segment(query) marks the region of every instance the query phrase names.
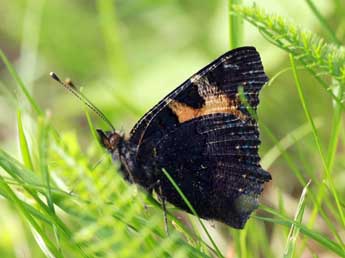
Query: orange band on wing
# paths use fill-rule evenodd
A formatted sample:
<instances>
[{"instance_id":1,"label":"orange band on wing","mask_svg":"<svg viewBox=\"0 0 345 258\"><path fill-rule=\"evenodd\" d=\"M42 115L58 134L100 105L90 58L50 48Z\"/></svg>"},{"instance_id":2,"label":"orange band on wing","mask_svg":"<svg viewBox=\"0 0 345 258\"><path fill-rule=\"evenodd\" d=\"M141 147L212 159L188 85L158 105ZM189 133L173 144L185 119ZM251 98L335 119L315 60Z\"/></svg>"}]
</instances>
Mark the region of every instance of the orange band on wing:
<instances>
[{"instance_id":1,"label":"orange band on wing","mask_svg":"<svg viewBox=\"0 0 345 258\"><path fill-rule=\"evenodd\" d=\"M223 94L218 95L210 95L205 98L205 104L200 108L194 108L189 106L185 104L174 100L170 102L169 107L176 115L180 123L182 123L201 116L212 114L221 113L225 113L232 114L242 120L246 120L247 116L240 111L238 107L240 103L239 99L232 100Z\"/></svg>"}]
</instances>

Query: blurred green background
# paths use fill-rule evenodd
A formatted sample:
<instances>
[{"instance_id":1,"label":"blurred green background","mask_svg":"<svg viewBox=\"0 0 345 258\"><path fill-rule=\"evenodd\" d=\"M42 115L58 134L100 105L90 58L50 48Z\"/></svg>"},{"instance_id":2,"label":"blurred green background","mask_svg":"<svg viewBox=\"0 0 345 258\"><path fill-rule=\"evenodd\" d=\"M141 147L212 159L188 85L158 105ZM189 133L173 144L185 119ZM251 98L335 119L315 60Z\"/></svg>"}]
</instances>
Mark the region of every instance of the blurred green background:
<instances>
[{"instance_id":1,"label":"blurred green background","mask_svg":"<svg viewBox=\"0 0 345 258\"><path fill-rule=\"evenodd\" d=\"M83 104L64 90L49 77L49 72L54 71L62 77L70 77L78 87L82 86L84 94L109 117L117 129L127 133L139 118L162 98L195 72L229 49L229 26L228 1L184 0L119 0L115 1L65 0L54 1L40 0L0 0L0 47L7 56L34 97L49 116L52 124L60 132L75 132L83 149L95 143L86 121ZM307 123L289 69L262 90L259 109L259 124L269 129L277 139L281 139L297 128ZM7 200L0 198L0 257L44 257L28 229L24 225L15 208ZM18 147L16 113L18 104L22 110L31 110L4 65L0 62L0 147L15 156L19 156ZM269 169L274 180L268 186L261 202L278 207L277 190L286 201L286 209L294 209L302 189L284 158L278 158ZM318 122L322 143L327 145L331 127L332 100L307 72L301 71L300 75L303 80L303 87L311 113ZM305 29L312 30L327 39L327 34L305 1L286 1L261 0L256 3L270 12L279 14ZM267 74L271 78L283 69L289 67L288 55L265 40L255 27L245 22L241 45L255 46L260 53ZM316 178L320 178L322 164L314 143L312 135L308 130L288 151L299 169L314 174ZM317 6L339 37L343 42L345 21L335 1L317 1ZM341 194L344 194L345 175L343 159L337 158L335 164L334 181ZM262 133L260 154L264 157L276 144L264 129ZM28 135L33 134L35 126L30 116L24 115L25 129ZM276 240L272 232L271 245L283 249L284 241ZM106 129L106 125L92 114L95 126ZM223 249L228 250L230 243L226 239ZM344 153L343 141L338 152ZM14 102L13 94L18 96L18 103ZM250 5L252 1L243 1Z\"/></svg>"}]
</instances>

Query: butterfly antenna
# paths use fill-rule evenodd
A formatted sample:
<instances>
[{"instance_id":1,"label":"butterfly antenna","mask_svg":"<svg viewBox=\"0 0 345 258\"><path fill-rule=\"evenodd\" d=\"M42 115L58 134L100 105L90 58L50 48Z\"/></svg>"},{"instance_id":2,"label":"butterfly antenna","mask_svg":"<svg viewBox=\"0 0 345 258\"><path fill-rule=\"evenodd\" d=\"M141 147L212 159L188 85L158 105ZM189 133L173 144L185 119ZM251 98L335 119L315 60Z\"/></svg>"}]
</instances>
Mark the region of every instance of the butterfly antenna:
<instances>
[{"instance_id":1,"label":"butterfly antenna","mask_svg":"<svg viewBox=\"0 0 345 258\"><path fill-rule=\"evenodd\" d=\"M92 103L81 91L77 89L73 82L69 79L67 79L64 81L63 81L58 77L56 73L52 72L51 71L50 75L52 78L69 91L73 94L89 108L94 112L111 127L112 130L115 131L115 129L114 127L106 116L93 104Z\"/></svg>"}]
</instances>

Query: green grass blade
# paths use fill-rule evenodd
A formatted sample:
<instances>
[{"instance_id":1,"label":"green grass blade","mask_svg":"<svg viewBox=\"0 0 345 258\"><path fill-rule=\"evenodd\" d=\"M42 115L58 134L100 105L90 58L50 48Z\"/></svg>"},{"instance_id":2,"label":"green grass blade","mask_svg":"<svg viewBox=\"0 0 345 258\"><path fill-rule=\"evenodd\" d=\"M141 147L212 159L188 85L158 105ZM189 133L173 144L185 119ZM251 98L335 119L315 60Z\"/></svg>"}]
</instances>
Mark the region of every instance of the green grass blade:
<instances>
[{"instance_id":1,"label":"green grass blade","mask_svg":"<svg viewBox=\"0 0 345 258\"><path fill-rule=\"evenodd\" d=\"M54 216L56 216L53 199L52 194L50 178L50 175L47 162L48 162L48 132L49 130L47 122L43 120L44 121L40 120L40 124L39 147L39 158L41 174L46 185L46 189L47 193L46 197L49 210L50 213ZM61 250L60 238L58 230L55 224L52 224L55 239L58 247L57 247L60 252Z\"/></svg>"},{"instance_id":2,"label":"green grass blade","mask_svg":"<svg viewBox=\"0 0 345 258\"><path fill-rule=\"evenodd\" d=\"M39 177L34 173L26 168L25 168L17 161L1 149L0 150L0 167L1 167L6 171L15 179L19 182L24 183L41 185L41 181Z\"/></svg>"},{"instance_id":3,"label":"green grass blade","mask_svg":"<svg viewBox=\"0 0 345 258\"><path fill-rule=\"evenodd\" d=\"M255 216L255 218L264 221L285 226L290 228L293 224L294 225L299 228L300 232L301 233L320 244L320 245L333 252L341 257L344 257L345 253L344 249L338 244L335 242L329 239L329 237L325 235L315 231L311 230L304 226L292 220L284 219L266 218L268 217Z\"/></svg>"},{"instance_id":4,"label":"green grass blade","mask_svg":"<svg viewBox=\"0 0 345 258\"><path fill-rule=\"evenodd\" d=\"M305 235L317 242L328 249L341 256L345 255L345 247L335 242L328 237L328 236L318 232L303 225L282 215L278 212L271 208L263 205L261 204L259 208L268 213L272 215L277 217L279 219L273 218L269 218L265 217L255 216L257 219L286 226L290 228L293 224L294 225L299 228L300 232Z\"/></svg>"},{"instance_id":5,"label":"green grass blade","mask_svg":"<svg viewBox=\"0 0 345 258\"><path fill-rule=\"evenodd\" d=\"M234 12L233 7L236 4L241 4L242 0L228 0L229 16L229 43L230 49L234 49L241 46L242 42L243 32L243 22L241 17Z\"/></svg>"},{"instance_id":6,"label":"green grass blade","mask_svg":"<svg viewBox=\"0 0 345 258\"><path fill-rule=\"evenodd\" d=\"M50 240L48 236L46 235L44 231L34 219L31 215L29 210L23 205L21 201L6 183L0 175L0 188L7 196L11 204L15 205L17 208L21 213L23 217L33 228L43 241L44 242L38 242L39 246L40 246L42 251L49 256L50 253L54 255L54 256L58 258L62 258L63 256L61 253Z\"/></svg>"},{"instance_id":7,"label":"green grass blade","mask_svg":"<svg viewBox=\"0 0 345 258\"><path fill-rule=\"evenodd\" d=\"M337 192L335 188L333 180L330 174L329 168L328 168L326 160L323 154L319 136L313 119L307 107L304 95L300 81L298 76L294 59L294 58L290 53L290 61L296 86L301 102L306 117L309 122L313 132L315 142L322 161L323 167L325 171L325 177L328 183L331 190L336 203L341 221L343 226L345 226L345 219L343 209L340 203L340 200Z\"/></svg>"},{"instance_id":8,"label":"green grass blade","mask_svg":"<svg viewBox=\"0 0 345 258\"><path fill-rule=\"evenodd\" d=\"M339 140L340 134L341 123L342 115L344 110L341 105L335 102L334 105L334 110L331 129L331 134L330 139L327 156L327 164L330 171L332 171L333 167ZM344 85L340 84L336 81L334 81L335 86L335 95L340 96L344 91Z\"/></svg>"},{"instance_id":9,"label":"green grass blade","mask_svg":"<svg viewBox=\"0 0 345 258\"><path fill-rule=\"evenodd\" d=\"M327 155L327 159L326 161L328 169L331 172L333 169L334 162L336 155L336 153L340 136L341 121L343 109L342 106L335 102L334 105L334 110L332 122L330 141L329 143ZM317 205L314 209L309 222L309 226L313 225L316 219L316 217L321 206ZM318 193L317 192L318 199L318 203L321 203L324 197L325 192L325 187L320 187ZM338 86L335 88L338 92L334 94L341 94L343 91L343 84L338 84L335 80L334 83Z\"/></svg>"},{"instance_id":10,"label":"green grass blade","mask_svg":"<svg viewBox=\"0 0 345 258\"><path fill-rule=\"evenodd\" d=\"M104 149L99 140L99 136L97 135L96 130L94 126L91 118L89 113L87 109L86 110L86 107L84 111L87 119L88 125L90 129L92 135L94 139L98 144L100 146L102 150Z\"/></svg>"},{"instance_id":11,"label":"green grass blade","mask_svg":"<svg viewBox=\"0 0 345 258\"><path fill-rule=\"evenodd\" d=\"M119 30L119 25L117 21L116 12L116 3L112 1L104 0L97 0L97 6L100 24L103 35L104 41L106 45L107 54L110 67L110 74L116 74L116 79L117 79L128 87L130 85L129 80L130 80L129 71L129 67L126 61L124 53L125 53Z\"/></svg>"},{"instance_id":12,"label":"green grass blade","mask_svg":"<svg viewBox=\"0 0 345 258\"><path fill-rule=\"evenodd\" d=\"M328 35L331 40L338 45L341 45L341 43L337 38L334 32L330 26L327 22L325 18L323 17L321 13L316 6L312 0L305 0L307 4L313 13L319 21L321 25L324 29Z\"/></svg>"},{"instance_id":13,"label":"green grass blade","mask_svg":"<svg viewBox=\"0 0 345 258\"><path fill-rule=\"evenodd\" d=\"M270 78L268 82L267 81L267 86L265 87L269 87L273 85L273 84L277 79L278 78L283 74L291 70L291 67L290 66L282 69ZM302 69L300 70L306 69L302 66L299 66L295 68L299 69L297 70Z\"/></svg>"},{"instance_id":14,"label":"green grass blade","mask_svg":"<svg viewBox=\"0 0 345 258\"><path fill-rule=\"evenodd\" d=\"M25 209L34 217L39 220L47 224L48 225L52 223L52 221L48 219L45 215L35 208L24 201L22 201L20 200ZM2 189L0 189L0 196L1 194L4 198L9 199L11 198L10 195L6 194L8 193ZM8 185L12 185L5 180L3 181Z\"/></svg>"},{"instance_id":15,"label":"green grass blade","mask_svg":"<svg viewBox=\"0 0 345 258\"><path fill-rule=\"evenodd\" d=\"M38 194L42 194L47 196L47 190L45 186L40 178L36 174L29 170L24 167L13 158L4 151L0 149L0 165L8 174L12 176L19 186L22 186L34 199L37 203L44 215L51 219L54 223L56 225L61 228L60 232L63 232L66 237L70 239L72 235L68 228L54 213L51 213L49 208L42 202L38 196ZM61 198L66 198L67 195L62 194L62 192L56 191L51 191L52 199L57 200L61 200ZM7 185L5 181L3 182Z\"/></svg>"},{"instance_id":16,"label":"green grass blade","mask_svg":"<svg viewBox=\"0 0 345 258\"><path fill-rule=\"evenodd\" d=\"M48 157L48 130L47 126L44 121L41 120L40 127L41 128L39 138L40 142L39 143L39 157L41 174L46 185L47 193L47 198L48 206L51 212L55 213L55 212L52 199L52 194L51 187L50 176L47 163Z\"/></svg>"},{"instance_id":17,"label":"green grass blade","mask_svg":"<svg viewBox=\"0 0 345 258\"><path fill-rule=\"evenodd\" d=\"M269 128L268 128L264 125L263 124L263 128L267 133L268 135L280 151L283 157L294 174L297 178L299 182L302 186L306 184L307 183L301 170L295 163L293 159L289 154L289 153L284 151L284 149L280 146L279 142ZM324 220L332 233L337 239L341 245L344 245L342 239L337 231L337 226L333 223L324 209L324 207L319 203L317 195L311 191L310 194L311 199L314 205L318 207L319 212L321 216ZM319 187L324 187L324 185L316 179L315 180L314 185L316 185ZM332 203L326 202L326 206L329 207ZM311 175L310 174L311 178L312 178L316 177L312 174ZM332 210L331 207L330 210Z\"/></svg>"},{"instance_id":18,"label":"green grass blade","mask_svg":"<svg viewBox=\"0 0 345 258\"><path fill-rule=\"evenodd\" d=\"M14 68L11 64L2 50L0 48L0 57L3 62L11 75L16 82L23 93L29 102L32 107L38 115L42 115L43 113L41 109L34 99L30 94L25 85L17 73Z\"/></svg>"},{"instance_id":19,"label":"green grass blade","mask_svg":"<svg viewBox=\"0 0 345 258\"><path fill-rule=\"evenodd\" d=\"M300 229L294 225L292 225L288 236L284 254L284 258L293 258L294 256L297 238L299 234ZM303 189L297 208L295 215L294 221L300 224L302 223L303 216L305 208L306 202L305 204L305 199L307 192L309 186L311 181L309 181L305 187Z\"/></svg>"},{"instance_id":20,"label":"green grass blade","mask_svg":"<svg viewBox=\"0 0 345 258\"><path fill-rule=\"evenodd\" d=\"M290 155L284 150L284 146L282 146L280 142L269 128L263 124L261 124L263 128L273 142L275 147L279 150L280 154L286 161L288 165L298 180L301 185L305 185L306 181L301 170L295 163ZM264 170L269 168L265 166L270 164L270 159L272 158L266 157L268 158L264 157L265 159L263 164L262 162Z\"/></svg>"},{"instance_id":21,"label":"green grass blade","mask_svg":"<svg viewBox=\"0 0 345 258\"><path fill-rule=\"evenodd\" d=\"M246 227L245 229L244 229L239 232L240 244L240 249L241 257L244 258L249 257L248 254L247 237L248 231Z\"/></svg>"},{"instance_id":22,"label":"green grass blade","mask_svg":"<svg viewBox=\"0 0 345 258\"><path fill-rule=\"evenodd\" d=\"M46 186L38 175L33 172L22 165L15 159L0 148L0 166L13 178L11 184L15 185L22 186L28 189L33 193L39 193L47 195ZM55 200L57 200L65 198L69 195L62 191L56 188L52 188L52 194Z\"/></svg>"},{"instance_id":23,"label":"green grass blade","mask_svg":"<svg viewBox=\"0 0 345 258\"><path fill-rule=\"evenodd\" d=\"M17 123L19 140L20 148L21 153L23 161L25 165L28 169L33 170L33 165L29 149L28 145L24 131L21 117L21 113L18 109L17 114Z\"/></svg>"},{"instance_id":24,"label":"green grass blade","mask_svg":"<svg viewBox=\"0 0 345 258\"><path fill-rule=\"evenodd\" d=\"M271 149L266 152L261 161L261 165L266 169L269 169L274 162L288 149L296 143L312 132L312 131L308 123L300 126L290 132L284 137L280 139L278 143L274 145ZM315 122L316 127L319 128L322 124L320 119L316 119Z\"/></svg>"}]
</instances>

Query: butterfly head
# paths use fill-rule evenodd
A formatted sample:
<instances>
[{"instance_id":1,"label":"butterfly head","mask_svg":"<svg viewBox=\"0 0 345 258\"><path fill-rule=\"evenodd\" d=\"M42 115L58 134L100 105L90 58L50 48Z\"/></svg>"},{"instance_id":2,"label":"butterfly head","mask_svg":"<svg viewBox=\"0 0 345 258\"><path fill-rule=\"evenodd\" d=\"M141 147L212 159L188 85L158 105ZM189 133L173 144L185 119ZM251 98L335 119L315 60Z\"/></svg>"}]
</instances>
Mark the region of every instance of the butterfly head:
<instances>
[{"instance_id":1,"label":"butterfly head","mask_svg":"<svg viewBox=\"0 0 345 258\"><path fill-rule=\"evenodd\" d=\"M126 140L123 135L121 135L114 130L112 131L104 131L98 128L97 131L101 145L111 154L114 161L119 162L120 167L120 171L123 175L126 180L130 182L136 182L132 173L135 167L134 156L136 152L134 150L134 146L130 145L132 144Z\"/></svg>"},{"instance_id":2,"label":"butterfly head","mask_svg":"<svg viewBox=\"0 0 345 258\"><path fill-rule=\"evenodd\" d=\"M118 149L118 145L122 137L117 132L113 131L104 131L100 129L97 129L97 131L101 145L105 148L111 153Z\"/></svg>"}]
</instances>

